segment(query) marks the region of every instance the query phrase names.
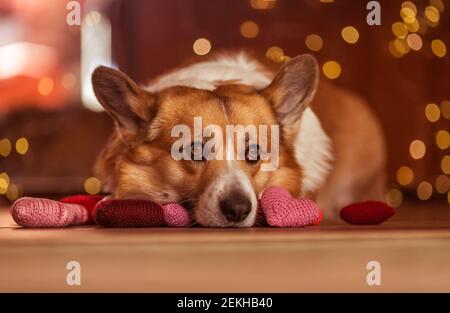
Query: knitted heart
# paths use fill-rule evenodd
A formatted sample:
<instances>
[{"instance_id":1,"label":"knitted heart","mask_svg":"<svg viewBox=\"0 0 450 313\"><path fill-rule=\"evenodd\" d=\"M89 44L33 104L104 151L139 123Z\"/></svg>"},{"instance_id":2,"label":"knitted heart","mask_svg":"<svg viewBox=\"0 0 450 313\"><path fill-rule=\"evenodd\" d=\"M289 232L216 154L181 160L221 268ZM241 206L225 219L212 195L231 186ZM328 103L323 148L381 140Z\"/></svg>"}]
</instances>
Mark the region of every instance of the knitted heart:
<instances>
[{"instance_id":1,"label":"knitted heart","mask_svg":"<svg viewBox=\"0 0 450 313\"><path fill-rule=\"evenodd\" d=\"M180 205L175 203L162 205L146 200L127 200L115 199L111 200L107 199L98 203L94 210L94 218L96 223L104 227L119 227L123 228L154 227L170 226L175 227L187 227L190 223L190 217L188 212Z\"/></svg>"},{"instance_id":2,"label":"knitted heart","mask_svg":"<svg viewBox=\"0 0 450 313\"><path fill-rule=\"evenodd\" d=\"M388 219L395 214L395 210L391 207L383 202L375 201L368 201L364 202L352 204L345 207L340 211L340 217L345 221L350 224L357 225L376 225L380 224L384 222Z\"/></svg>"},{"instance_id":3,"label":"knitted heart","mask_svg":"<svg viewBox=\"0 0 450 313\"><path fill-rule=\"evenodd\" d=\"M313 224L317 224L320 223L320 211L317 205L313 201L306 199L294 199L287 190L280 187L273 186L266 189L263 193L261 199L261 206L263 209L268 225L275 227L301 227Z\"/></svg>"},{"instance_id":4,"label":"knitted heart","mask_svg":"<svg viewBox=\"0 0 450 313\"><path fill-rule=\"evenodd\" d=\"M40 198L23 197L14 202L11 208L11 214L16 223L22 226L34 228L51 227L62 227L86 224L89 219L89 213L83 205L64 203L48 199Z\"/></svg>"}]
</instances>

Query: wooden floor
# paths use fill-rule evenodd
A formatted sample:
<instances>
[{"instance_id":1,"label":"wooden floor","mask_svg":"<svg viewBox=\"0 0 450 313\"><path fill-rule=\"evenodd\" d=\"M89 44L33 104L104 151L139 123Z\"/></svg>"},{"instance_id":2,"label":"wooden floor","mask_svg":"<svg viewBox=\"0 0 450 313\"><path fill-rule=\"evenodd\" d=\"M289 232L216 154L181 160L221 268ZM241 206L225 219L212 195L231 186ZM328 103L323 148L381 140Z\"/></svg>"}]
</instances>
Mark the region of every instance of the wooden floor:
<instances>
[{"instance_id":1,"label":"wooden floor","mask_svg":"<svg viewBox=\"0 0 450 313\"><path fill-rule=\"evenodd\" d=\"M7 208L0 208L0 291L77 291L124 291L195 292L275 292L326 291L450 291L450 208L446 205L416 205L407 205L393 218L382 226L370 227L359 227L347 225L327 225L297 229L274 229L270 228L248 229L108 229L93 227L78 227L62 229L23 229L16 226L10 217ZM369 287L366 282L367 263L373 260L381 263L382 286ZM67 286L66 281L66 264L73 260L81 263L81 286Z\"/></svg>"}]
</instances>

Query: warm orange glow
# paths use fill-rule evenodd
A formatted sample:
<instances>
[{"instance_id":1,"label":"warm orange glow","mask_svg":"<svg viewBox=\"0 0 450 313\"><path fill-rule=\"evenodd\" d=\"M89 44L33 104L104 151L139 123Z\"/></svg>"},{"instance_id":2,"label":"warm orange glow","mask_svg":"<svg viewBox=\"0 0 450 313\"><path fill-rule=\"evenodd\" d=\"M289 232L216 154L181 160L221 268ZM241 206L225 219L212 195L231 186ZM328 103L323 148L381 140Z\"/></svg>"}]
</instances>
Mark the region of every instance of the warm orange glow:
<instances>
[{"instance_id":1,"label":"warm orange glow","mask_svg":"<svg viewBox=\"0 0 450 313\"><path fill-rule=\"evenodd\" d=\"M428 182L424 181L420 183L417 188L417 195L420 200L427 200L431 197L433 192L433 188L431 184Z\"/></svg>"},{"instance_id":2,"label":"warm orange glow","mask_svg":"<svg viewBox=\"0 0 450 313\"><path fill-rule=\"evenodd\" d=\"M419 159L423 158L426 152L426 147L423 141L419 140L413 140L415 141L411 142L409 149L411 157L415 159Z\"/></svg>"},{"instance_id":3,"label":"warm orange glow","mask_svg":"<svg viewBox=\"0 0 450 313\"><path fill-rule=\"evenodd\" d=\"M48 77L41 78L38 84L38 90L41 95L46 96L50 94L53 91L54 87L54 83L52 79Z\"/></svg>"},{"instance_id":4,"label":"warm orange glow","mask_svg":"<svg viewBox=\"0 0 450 313\"><path fill-rule=\"evenodd\" d=\"M322 69L325 76L330 79L337 79L341 74L341 67L339 63L335 61L328 61L323 65Z\"/></svg>"},{"instance_id":5,"label":"warm orange glow","mask_svg":"<svg viewBox=\"0 0 450 313\"><path fill-rule=\"evenodd\" d=\"M305 40L305 44L309 50L314 51L319 51L322 49L323 45L323 41L321 37L319 35L315 34L311 34L307 36Z\"/></svg>"},{"instance_id":6,"label":"warm orange glow","mask_svg":"<svg viewBox=\"0 0 450 313\"><path fill-rule=\"evenodd\" d=\"M404 186L408 185L413 181L414 175L412 169L406 166L403 166L399 168L397 172L397 180L400 185Z\"/></svg>"},{"instance_id":7,"label":"warm orange glow","mask_svg":"<svg viewBox=\"0 0 450 313\"><path fill-rule=\"evenodd\" d=\"M194 42L193 47L194 52L198 55L204 55L208 54L211 50L211 44L209 40L205 38L199 38Z\"/></svg>"},{"instance_id":8,"label":"warm orange glow","mask_svg":"<svg viewBox=\"0 0 450 313\"><path fill-rule=\"evenodd\" d=\"M354 44L359 40L359 33L357 29L355 27L351 26L346 26L348 27L344 27L341 32L342 37L347 43Z\"/></svg>"}]
</instances>

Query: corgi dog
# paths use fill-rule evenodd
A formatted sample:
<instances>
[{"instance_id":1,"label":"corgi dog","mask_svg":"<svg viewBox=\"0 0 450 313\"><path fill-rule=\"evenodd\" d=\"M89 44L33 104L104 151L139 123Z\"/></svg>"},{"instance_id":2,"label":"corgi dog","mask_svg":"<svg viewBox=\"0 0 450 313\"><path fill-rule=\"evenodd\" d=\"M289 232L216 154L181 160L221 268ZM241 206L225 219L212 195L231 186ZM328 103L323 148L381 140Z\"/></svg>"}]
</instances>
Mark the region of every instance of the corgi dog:
<instances>
[{"instance_id":1,"label":"corgi dog","mask_svg":"<svg viewBox=\"0 0 450 313\"><path fill-rule=\"evenodd\" d=\"M195 222L206 227L251 227L255 222L258 199L265 188L272 185L284 187L295 197L306 197L315 200L322 209L326 220L335 219L341 207L356 201L381 200L384 196L385 147L381 127L366 103L354 95L325 81L319 82L319 71L317 62L313 56L305 54L287 60L275 74L260 63L243 53L218 56L174 70L156 79L146 86L140 86L125 74L117 70L102 66L97 68L92 75L93 90L100 103L115 122L115 130L96 162L95 171L107 191L117 198L147 199L160 203L179 202L191 208ZM174 146L180 138L174 135L174 129L180 125L195 133L195 120L200 118L205 133L209 124L224 132L213 134L222 144L210 151L215 157L176 158L173 154ZM229 140L238 137L225 131L231 125L253 126L269 126L270 135L265 136L267 142L276 142L276 166L270 170L263 170L265 163L273 161L266 157L273 148L258 144L263 135L258 133L252 145L247 133L239 135L243 145L244 157L236 158L237 141ZM192 156L207 145L205 138L193 139L175 149Z\"/></svg>"}]
</instances>

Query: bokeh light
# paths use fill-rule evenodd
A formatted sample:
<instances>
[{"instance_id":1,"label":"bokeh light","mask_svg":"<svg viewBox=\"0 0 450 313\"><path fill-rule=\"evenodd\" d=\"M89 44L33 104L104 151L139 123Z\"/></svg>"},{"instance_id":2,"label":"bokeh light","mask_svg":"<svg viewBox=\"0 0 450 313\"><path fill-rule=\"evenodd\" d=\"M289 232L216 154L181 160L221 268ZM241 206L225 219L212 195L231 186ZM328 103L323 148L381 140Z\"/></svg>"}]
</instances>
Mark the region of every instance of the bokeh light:
<instances>
[{"instance_id":1,"label":"bokeh light","mask_svg":"<svg viewBox=\"0 0 450 313\"><path fill-rule=\"evenodd\" d=\"M391 206L395 208L400 207L403 201L403 196L402 192L398 189L397 188L393 188L388 191L386 195L386 202Z\"/></svg>"},{"instance_id":2,"label":"bokeh light","mask_svg":"<svg viewBox=\"0 0 450 313\"><path fill-rule=\"evenodd\" d=\"M347 43L354 44L359 40L359 33L357 29L355 27L351 26L347 26L343 28L341 32L342 37Z\"/></svg>"},{"instance_id":3,"label":"bokeh light","mask_svg":"<svg viewBox=\"0 0 450 313\"><path fill-rule=\"evenodd\" d=\"M41 95L46 96L50 94L53 90L54 88L54 84L53 79L52 79L48 77L43 77L45 78L40 79L38 85L38 91Z\"/></svg>"},{"instance_id":4,"label":"bokeh light","mask_svg":"<svg viewBox=\"0 0 450 313\"><path fill-rule=\"evenodd\" d=\"M445 130L439 130L436 134L436 144L439 148L443 150L447 149L450 145L450 134Z\"/></svg>"},{"instance_id":5,"label":"bokeh light","mask_svg":"<svg viewBox=\"0 0 450 313\"><path fill-rule=\"evenodd\" d=\"M0 140L0 154L1 156L6 157L10 154L12 147L10 140L8 138L4 138Z\"/></svg>"},{"instance_id":6,"label":"bokeh light","mask_svg":"<svg viewBox=\"0 0 450 313\"><path fill-rule=\"evenodd\" d=\"M439 57L442 58L446 55L446 47L445 43L441 40L440 39L436 39L431 42L431 47L434 54Z\"/></svg>"},{"instance_id":7,"label":"bokeh light","mask_svg":"<svg viewBox=\"0 0 450 313\"><path fill-rule=\"evenodd\" d=\"M1 173L0 176L0 194L6 194L10 181L10 179L7 173Z\"/></svg>"},{"instance_id":8,"label":"bokeh light","mask_svg":"<svg viewBox=\"0 0 450 313\"><path fill-rule=\"evenodd\" d=\"M15 146L17 153L22 154L20 155L25 155L28 151L29 147L29 143L27 139L23 137L20 137L16 142Z\"/></svg>"},{"instance_id":9,"label":"bokeh light","mask_svg":"<svg viewBox=\"0 0 450 313\"><path fill-rule=\"evenodd\" d=\"M419 159L423 158L426 152L426 147L423 141L419 140L415 140L411 142L409 149L411 157L415 159Z\"/></svg>"},{"instance_id":10,"label":"bokeh light","mask_svg":"<svg viewBox=\"0 0 450 313\"><path fill-rule=\"evenodd\" d=\"M415 21L417 12L417 8L415 11L411 6L403 6L401 10L400 11L400 15L404 22L407 23L412 23Z\"/></svg>"},{"instance_id":11,"label":"bokeh light","mask_svg":"<svg viewBox=\"0 0 450 313\"><path fill-rule=\"evenodd\" d=\"M433 6L427 6L425 9L424 16L425 14L426 19L432 23L438 23L440 18L440 14L438 10Z\"/></svg>"},{"instance_id":12,"label":"bokeh light","mask_svg":"<svg viewBox=\"0 0 450 313\"><path fill-rule=\"evenodd\" d=\"M441 169L444 174L450 174L450 156L448 155L447 155L443 157L441 161Z\"/></svg>"},{"instance_id":13,"label":"bokeh light","mask_svg":"<svg viewBox=\"0 0 450 313\"><path fill-rule=\"evenodd\" d=\"M406 40L410 48L415 51L418 51L422 48L423 44L421 37L417 34L413 33L407 36L407 40Z\"/></svg>"},{"instance_id":14,"label":"bokeh light","mask_svg":"<svg viewBox=\"0 0 450 313\"><path fill-rule=\"evenodd\" d=\"M417 187L417 195L420 200L428 200L432 195L433 191L433 187L429 182L425 181L424 181L420 183L419 184Z\"/></svg>"},{"instance_id":15,"label":"bokeh light","mask_svg":"<svg viewBox=\"0 0 450 313\"><path fill-rule=\"evenodd\" d=\"M450 188L450 178L446 175L440 175L436 178L435 187L436 191L439 193L443 194L447 192Z\"/></svg>"},{"instance_id":16,"label":"bokeh light","mask_svg":"<svg viewBox=\"0 0 450 313\"><path fill-rule=\"evenodd\" d=\"M402 39L406 38L406 37L408 33L408 29L406 25L404 23L400 22L396 22L392 24L392 31L394 35L398 38Z\"/></svg>"},{"instance_id":17,"label":"bokeh light","mask_svg":"<svg viewBox=\"0 0 450 313\"><path fill-rule=\"evenodd\" d=\"M253 21L249 20L244 22L243 22L240 27L240 32L243 37L250 39L255 38L258 36L259 32L259 26Z\"/></svg>"},{"instance_id":18,"label":"bokeh light","mask_svg":"<svg viewBox=\"0 0 450 313\"><path fill-rule=\"evenodd\" d=\"M276 0L250 0L250 4L252 8L259 10L266 10L274 8L276 4Z\"/></svg>"},{"instance_id":19,"label":"bokeh light","mask_svg":"<svg viewBox=\"0 0 450 313\"><path fill-rule=\"evenodd\" d=\"M86 179L84 183L84 188L87 193L92 195L94 194L98 194L101 190L101 184L99 180L95 177L90 177Z\"/></svg>"},{"instance_id":20,"label":"bokeh light","mask_svg":"<svg viewBox=\"0 0 450 313\"><path fill-rule=\"evenodd\" d=\"M397 181L400 185L404 186L408 185L412 182L414 177L414 173L412 169L406 166L401 166L397 171Z\"/></svg>"},{"instance_id":21,"label":"bokeh light","mask_svg":"<svg viewBox=\"0 0 450 313\"><path fill-rule=\"evenodd\" d=\"M69 90L75 87L77 79L76 75L75 75L72 73L65 73L61 79L61 85L67 90Z\"/></svg>"},{"instance_id":22,"label":"bokeh light","mask_svg":"<svg viewBox=\"0 0 450 313\"><path fill-rule=\"evenodd\" d=\"M432 122L436 122L439 120L441 112L440 111L439 106L436 106L438 105L434 103L430 103L426 105L425 110L425 115L428 121Z\"/></svg>"},{"instance_id":23,"label":"bokeh light","mask_svg":"<svg viewBox=\"0 0 450 313\"><path fill-rule=\"evenodd\" d=\"M340 76L342 71L339 63L335 61L329 61L323 64L322 70L325 76L330 79L336 79Z\"/></svg>"},{"instance_id":24,"label":"bokeh light","mask_svg":"<svg viewBox=\"0 0 450 313\"><path fill-rule=\"evenodd\" d=\"M268 48L266 52L266 57L270 60L277 63L282 62L285 60L285 55L283 49L277 46L273 46L269 48Z\"/></svg>"},{"instance_id":25,"label":"bokeh light","mask_svg":"<svg viewBox=\"0 0 450 313\"><path fill-rule=\"evenodd\" d=\"M322 37L316 34L311 34L307 36L305 40L305 44L309 50L314 51L319 51L322 49L323 45L323 42Z\"/></svg>"},{"instance_id":26,"label":"bokeh light","mask_svg":"<svg viewBox=\"0 0 450 313\"><path fill-rule=\"evenodd\" d=\"M200 38L196 40L195 41L193 45L193 51L198 55L202 56L208 54L211 50L211 44L209 40L205 38Z\"/></svg>"}]
</instances>

